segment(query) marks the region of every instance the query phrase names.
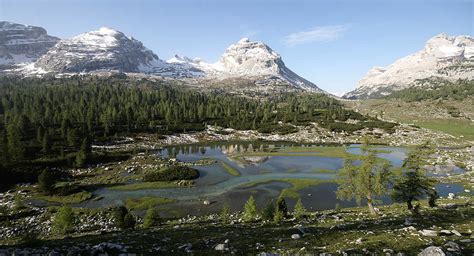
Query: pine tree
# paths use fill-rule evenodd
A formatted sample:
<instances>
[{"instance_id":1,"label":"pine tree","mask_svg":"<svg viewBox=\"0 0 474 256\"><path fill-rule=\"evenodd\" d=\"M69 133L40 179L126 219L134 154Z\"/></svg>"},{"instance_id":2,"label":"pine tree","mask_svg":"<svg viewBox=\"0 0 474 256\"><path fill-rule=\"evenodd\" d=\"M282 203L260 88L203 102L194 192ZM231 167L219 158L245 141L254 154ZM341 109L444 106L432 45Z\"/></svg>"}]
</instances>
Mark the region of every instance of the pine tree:
<instances>
[{"instance_id":1,"label":"pine tree","mask_svg":"<svg viewBox=\"0 0 474 256\"><path fill-rule=\"evenodd\" d=\"M40 190L41 191L45 194L52 194L54 186L55 182L56 184L55 178L51 171L47 169L44 169L38 177L38 186Z\"/></svg>"},{"instance_id":2,"label":"pine tree","mask_svg":"<svg viewBox=\"0 0 474 256\"><path fill-rule=\"evenodd\" d=\"M51 138L48 131L45 131L42 140L42 150L44 154L49 154L51 150L52 145Z\"/></svg>"},{"instance_id":3,"label":"pine tree","mask_svg":"<svg viewBox=\"0 0 474 256\"><path fill-rule=\"evenodd\" d=\"M75 219L74 214L71 207L67 205L65 205L60 208L59 209L56 215L53 223L53 227L55 231L61 234L66 234L72 231L74 227L74 223Z\"/></svg>"},{"instance_id":4,"label":"pine tree","mask_svg":"<svg viewBox=\"0 0 474 256\"><path fill-rule=\"evenodd\" d=\"M83 167L86 163L90 156L91 148L91 146L88 138L85 138L82 143L80 149L76 154L75 165L78 167Z\"/></svg>"},{"instance_id":5,"label":"pine tree","mask_svg":"<svg viewBox=\"0 0 474 256\"><path fill-rule=\"evenodd\" d=\"M281 212L283 217L287 217L288 215L288 208L285 199L283 197L279 197L276 204L277 211L279 211Z\"/></svg>"},{"instance_id":6,"label":"pine tree","mask_svg":"<svg viewBox=\"0 0 474 256\"><path fill-rule=\"evenodd\" d=\"M152 227L158 226L161 222L161 219L159 214L155 207L153 207L148 209L145 215L143 224L143 228L148 229Z\"/></svg>"},{"instance_id":7,"label":"pine tree","mask_svg":"<svg viewBox=\"0 0 474 256\"><path fill-rule=\"evenodd\" d=\"M302 202L301 198L300 197L295 205L294 212L294 216L296 219L300 219L306 215L307 213L307 211Z\"/></svg>"},{"instance_id":8,"label":"pine tree","mask_svg":"<svg viewBox=\"0 0 474 256\"><path fill-rule=\"evenodd\" d=\"M424 174L423 166L427 164L424 159L433 152L432 148L426 143L416 147L413 151L410 152L404 161L402 168L403 170L396 181L393 188L392 197L395 201L402 202L406 202L408 210L415 211L412 202L420 199L427 195L434 195L433 200L437 193L433 188L435 180L428 177Z\"/></svg>"},{"instance_id":9,"label":"pine tree","mask_svg":"<svg viewBox=\"0 0 474 256\"><path fill-rule=\"evenodd\" d=\"M254 199L253 195L251 195L244 206L244 210L243 217L244 221L248 222L252 221L256 219L258 214L255 200Z\"/></svg>"},{"instance_id":10,"label":"pine tree","mask_svg":"<svg viewBox=\"0 0 474 256\"><path fill-rule=\"evenodd\" d=\"M225 203L219 215L220 221L225 224L228 224L230 221L230 209L228 205L226 204Z\"/></svg>"},{"instance_id":11,"label":"pine tree","mask_svg":"<svg viewBox=\"0 0 474 256\"><path fill-rule=\"evenodd\" d=\"M275 212L275 205L273 201L269 201L265 207L262 212L262 217L264 220L271 221L273 220Z\"/></svg>"}]
</instances>

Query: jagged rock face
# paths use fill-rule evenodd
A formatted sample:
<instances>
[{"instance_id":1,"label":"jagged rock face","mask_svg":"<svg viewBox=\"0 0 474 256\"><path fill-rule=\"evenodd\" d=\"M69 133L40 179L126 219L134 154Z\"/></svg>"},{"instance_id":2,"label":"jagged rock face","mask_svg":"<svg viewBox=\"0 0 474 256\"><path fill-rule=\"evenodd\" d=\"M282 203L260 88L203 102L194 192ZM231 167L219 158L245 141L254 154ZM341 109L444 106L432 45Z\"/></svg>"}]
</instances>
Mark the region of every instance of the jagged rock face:
<instances>
[{"instance_id":1,"label":"jagged rock face","mask_svg":"<svg viewBox=\"0 0 474 256\"><path fill-rule=\"evenodd\" d=\"M423 80L427 79L440 78L449 80L458 79L474 79L474 38L467 36L449 36L445 34L441 34L434 37L427 42L423 50L400 59L386 68L378 67L372 68L358 83L357 89L346 94L344 98L374 98L389 94L394 91L399 90L413 86L420 86L424 85Z\"/></svg>"},{"instance_id":2,"label":"jagged rock face","mask_svg":"<svg viewBox=\"0 0 474 256\"><path fill-rule=\"evenodd\" d=\"M86 72L102 70L114 70L124 72L138 72L142 70L147 71L152 66L159 66L162 61L150 50L144 47L141 42L126 36L121 32L108 28L104 27L96 31L91 31L69 39L65 39L60 41L35 63L35 68L39 68L46 71L61 72Z\"/></svg>"},{"instance_id":3,"label":"jagged rock face","mask_svg":"<svg viewBox=\"0 0 474 256\"><path fill-rule=\"evenodd\" d=\"M32 26L25 26L25 25L2 21L0 24L0 65L10 65L33 62L59 41L59 38L49 36L44 28Z\"/></svg>"},{"instance_id":4,"label":"jagged rock face","mask_svg":"<svg viewBox=\"0 0 474 256\"><path fill-rule=\"evenodd\" d=\"M262 77L267 77L270 83L275 83L275 79L281 82L288 83L293 86L299 88L312 91L323 91L314 84L299 76L285 66L280 55L274 51L268 46L261 42L253 42L246 38L243 38L236 44L231 45L225 52L217 63L213 64L216 70L228 76L239 76Z\"/></svg>"}]
</instances>

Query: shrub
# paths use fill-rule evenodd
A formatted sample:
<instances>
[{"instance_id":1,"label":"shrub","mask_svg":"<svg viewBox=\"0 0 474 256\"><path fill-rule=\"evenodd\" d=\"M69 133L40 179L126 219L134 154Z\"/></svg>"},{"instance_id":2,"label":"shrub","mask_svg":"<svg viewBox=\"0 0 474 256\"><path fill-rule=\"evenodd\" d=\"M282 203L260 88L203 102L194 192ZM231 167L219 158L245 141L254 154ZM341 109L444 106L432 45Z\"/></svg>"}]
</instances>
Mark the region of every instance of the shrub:
<instances>
[{"instance_id":1,"label":"shrub","mask_svg":"<svg viewBox=\"0 0 474 256\"><path fill-rule=\"evenodd\" d=\"M113 214L113 218L115 222L116 226L122 229L130 229L134 228L135 224L135 220L131 214L129 212L126 207L122 206L121 206L114 208Z\"/></svg>"},{"instance_id":2,"label":"shrub","mask_svg":"<svg viewBox=\"0 0 474 256\"><path fill-rule=\"evenodd\" d=\"M172 166L162 170L149 173L145 175L144 180L144 181L149 182L164 181L187 180L197 179L200 175L198 170L185 166Z\"/></svg>"}]
</instances>

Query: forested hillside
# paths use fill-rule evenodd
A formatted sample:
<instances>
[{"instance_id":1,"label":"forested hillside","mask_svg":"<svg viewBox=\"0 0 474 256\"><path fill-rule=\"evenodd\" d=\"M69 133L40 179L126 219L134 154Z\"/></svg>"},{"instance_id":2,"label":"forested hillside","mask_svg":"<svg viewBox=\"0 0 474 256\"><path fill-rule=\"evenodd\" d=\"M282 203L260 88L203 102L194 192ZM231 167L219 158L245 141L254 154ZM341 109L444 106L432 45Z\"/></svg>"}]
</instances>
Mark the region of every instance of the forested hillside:
<instances>
[{"instance_id":1,"label":"forested hillside","mask_svg":"<svg viewBox=\"0 0 474 256\"><path fill-rule=\"evenodd\" d=\"M168 134L203 130L208 125L215 125L228 128L257 130L261 132L290 133L296 131L295 125L306 125L310 122L315 122L333 131L354 131L366 127L391 129L395 124L382 122L345 109L338 101L323 94L301 94L293 93L278 95L263 99L253 99L241 96L232 96L214 93L204 93L172 85L168 82L157 82L116 77L76 77L69 78L32 78L24 79L4 77L0 81L0 155L2 167L11 171L19 170L23 173L30 173L29 169L36 169L54 166L83 166L94 158L91 151L91 142L108 141L112 137L129 135L140 132ZM349 123L343 122L349 119L359 121ZM11 175L16 179L22 179L20 175Z\"/></svg>"}]
</instances>

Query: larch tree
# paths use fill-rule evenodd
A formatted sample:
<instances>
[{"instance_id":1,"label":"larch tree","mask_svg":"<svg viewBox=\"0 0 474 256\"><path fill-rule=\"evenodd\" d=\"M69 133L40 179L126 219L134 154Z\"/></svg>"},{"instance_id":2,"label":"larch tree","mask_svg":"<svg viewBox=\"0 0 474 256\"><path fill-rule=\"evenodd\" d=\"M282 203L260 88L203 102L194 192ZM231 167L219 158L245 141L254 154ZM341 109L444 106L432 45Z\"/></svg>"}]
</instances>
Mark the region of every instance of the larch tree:
<instances>
[{"instance_id":1,"label":"larch tree","mask_svg":"<svg viewBox=\"0 0 474 256\"><path fill-rule=\"evenodd\" d=\"M363 157L361 165L354 165L352 161L345 159L344 166L339 172L337 181L339 185L338 189L336 193L338 199L345 200L350 200L354 199L360 204L362 200L366 201L371 215L378 215L374 207L374 203L377 201L376 197L383 195L388 191L389 184L392 176L390 163L377 159L376 155L374 151L369 150L367 155Z\"/></svg>"}]
</instances>

